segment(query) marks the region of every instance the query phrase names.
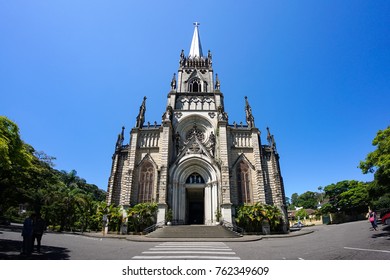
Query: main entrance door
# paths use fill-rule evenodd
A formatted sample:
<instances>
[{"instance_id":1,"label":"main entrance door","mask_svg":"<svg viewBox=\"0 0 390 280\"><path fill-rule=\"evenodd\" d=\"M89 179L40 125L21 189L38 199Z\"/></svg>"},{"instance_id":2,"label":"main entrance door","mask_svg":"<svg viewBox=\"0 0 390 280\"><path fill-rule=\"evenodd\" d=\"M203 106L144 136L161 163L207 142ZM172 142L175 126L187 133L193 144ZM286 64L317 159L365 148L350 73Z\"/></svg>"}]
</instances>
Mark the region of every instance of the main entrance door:
<instances>
[{"instance_id":1,"label":"main entrance door","mask_svg":"<svg viewBox=\"0 0 390 280\"><path fill-rule=\"evenodd\" d=\"M187 194L187 223L190 224L204 224L204 188L187 188L186 192Z\"/></svg>"}]
</instances>

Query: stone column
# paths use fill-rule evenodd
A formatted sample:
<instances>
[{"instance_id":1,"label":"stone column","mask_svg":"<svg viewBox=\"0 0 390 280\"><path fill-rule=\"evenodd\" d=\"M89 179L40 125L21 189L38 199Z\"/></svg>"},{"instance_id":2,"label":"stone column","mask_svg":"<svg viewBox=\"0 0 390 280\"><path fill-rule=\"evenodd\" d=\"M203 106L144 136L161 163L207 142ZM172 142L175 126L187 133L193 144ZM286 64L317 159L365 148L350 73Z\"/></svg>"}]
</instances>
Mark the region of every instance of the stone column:
<instances>
[{"instance_id":1,"label":"stone column","mask_svg":"<svg viewBox=\"0 0 390 280\"><path fill-rule=\"evenodd\" d=\"M157 223L167 222L165 220L165 217L168 206L167 204L159 203L158 206L157 219Z\"/></svg>"},{"instance_id":2,"label":"stone column","mask_svg":"<svg viewBox=\"0 0 390 280\"><path fill-rule=\"evenodd\" d=\"M222 214L222 219L231 222L232 220L232 213L231 206L232 208L230 189L229 159L229 155L230 147L228 147L227 130L227 121L221 121L221 119L218 123L219 133L219 138L218 136L219 144L219 155L221 163L221 184L219 192L221 196L220 200L221 204Z\"/></svg>"},{"instance_id":3,"label":"stone column","mask_svg":"<svg viewBox=\"0 0 390 280\"><path fill-rule=\"evenodd\" d=\"M217 182L213 182L212 185L212 200L211 204L212 208L212 213L211 211L212 217L211 221L215 226L215 222L217 222L217 220L216 215L219 208L219 199L218 188L218 184Z\"/></svg>"},{"instance_id":4,"label":"stone column","mask_svg":"<svg viewBox=\"0 0 390 280\"><path fill-rule=\"evenodd\" d=\"M259 202L265 204L266 202L265 190L262 163L261 143L260 136L260 131L256 128L252 128L252 141L253 153L255 161L255 173L256 183L253 187L253 194L258 194L258 195L254 197L255 202Z\"/></svg>"},{"instance_id":5,"label":"stone column","mask_svg":"<svg viewBox=\"0 0 390 280\"><path fill-rule=\"evenodd\" d=\"M116 151L113 156L113 160L110 177L109 178L107 193L106 201L108 205L109 205L115 201L114 195L116 190L115 181L115 175L117 171L118 158L119 156L117 151Z\"/></svg>"},{"instance_id":6,"label":"stone column","mask_svg":"<svg viewBox=\"0 0 390 280\"><path fill-rule=\"evenodd\" d=\"M133 187L134 182L133 181L134 176L133 175L133 171L135 167L136 154L138 143L138 139L139 129L134 127L130 133L130 141L128 149L128 158L124 165L124 169L127 170L126 175L121 178L121 184L123 185L123 189L121 191L121 200L120 205L130 205L132 201Z\"/></svg>"},{"instance_id":7,"label":"stone column","mask_svg":"<svg viewBox=\"0 0 390 280\"><path fill-rule=\"evenodd\" d=\"M186 189L184 185L179 185L179 197L178 195L179 203L179 221L185 223L186 221Z\"/></svg>"},{"instance_id":8,"label":"stone column","mask_svg":"<svg viewBox=\"0 0 390 280\"><path fill-rule=\"evenodd\" d=\"M171 120L163 120L162 132L160 129L161 140L160 151L161 159L160 174L160 178L158 188L159 197L158 200L158 208L159 210L157 218L157 223L165 221L165 214L168 208L167 203L167 197L168 177L169 155L171 148L171 130L172 132L171 125Z\"/></svg>"},{"instance_id":9,"label":"stone column","mask_svg":"<svg viewBox=\"0 0 390 280\"><path fill-rule=\"evenodd\" d=\"M173 220L179 221L179 213L178 196L178 182L173 182L172 200L172 204Z\"/></svg>"},{"instance_id":10,"label":"stone column","mask_svg":"<svg viewBox=\"0 0 390 280\"><path fill-rule=\"evenodd\" d=\"M212 197L213 195L212 190L212 186L211 184L207 184L204 190L204 222L206 225L210 225L212 224L213 212L213 204Z\"/></svg>"}]
</instances>

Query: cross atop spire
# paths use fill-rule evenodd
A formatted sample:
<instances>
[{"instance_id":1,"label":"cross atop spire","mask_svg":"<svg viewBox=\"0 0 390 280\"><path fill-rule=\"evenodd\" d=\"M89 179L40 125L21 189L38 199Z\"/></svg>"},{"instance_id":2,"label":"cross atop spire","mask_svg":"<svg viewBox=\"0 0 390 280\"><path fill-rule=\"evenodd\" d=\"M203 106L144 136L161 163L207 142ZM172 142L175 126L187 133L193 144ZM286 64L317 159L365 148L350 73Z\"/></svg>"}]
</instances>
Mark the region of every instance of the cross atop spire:
<instances>
[{"instance_id":1,"label":"cross atop spire","mask_svg":"<svg viewBox=\"0 0 390 280\"><path fill-rule=\"evenodd\" d=\"M203 55L202 48L199 35L198 26L201 24L198 22L194 22L194 26L195 26L190 50L189 55L190 58L194 58L196 57L201 58Z\"/></svg>"}]
</instances>

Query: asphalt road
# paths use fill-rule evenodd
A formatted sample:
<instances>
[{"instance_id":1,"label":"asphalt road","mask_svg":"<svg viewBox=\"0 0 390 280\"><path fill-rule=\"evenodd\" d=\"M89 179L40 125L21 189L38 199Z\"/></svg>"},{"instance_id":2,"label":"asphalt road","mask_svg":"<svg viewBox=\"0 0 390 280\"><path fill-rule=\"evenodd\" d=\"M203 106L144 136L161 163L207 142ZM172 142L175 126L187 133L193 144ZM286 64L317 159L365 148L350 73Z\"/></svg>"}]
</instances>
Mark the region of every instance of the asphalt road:
<instances>
[{"instance_id":1,"label":"asphalt road","mask_svg":"<svg viewBox=\"0 0 390 280\"><path fill-rule=\"evenodd\" d=\"M26 259L61 260L118 260L145 259L234 259L253 260L339 260L390 260L390 226L385 227L380 225L378 231L372 231L367 220L337 225L324 225L312 227L313 233L301 236L282 238L265 238L259 241L247 242L217 242L213 243L201 242L172 243L164 242L135 242L123 239L92 237L74 234L58 233L47 233L43 236L41 254L35 253ZM0 259L18 260L27 258L20 255L22 240L19 227L6 228L0 227Z\"/></svg>"},{"instance_id":2,"label":"asphalt road","mask_svg":"<svg viewBox=\"0 0 390 280\"><path fill-rule=\"evenodd\" d=\"M248 246L240 247L241 244L229 243L229 246L243 259L282 260L349 260L390 260L390 226L385 227L380 225L378 231L373 231L367 221L354 222L336 225L323 225L312 227L313 233L306 235L289 238L281 238L277 239L273 238L268 239L264 239Z\"/></svg>"}]
</instances>

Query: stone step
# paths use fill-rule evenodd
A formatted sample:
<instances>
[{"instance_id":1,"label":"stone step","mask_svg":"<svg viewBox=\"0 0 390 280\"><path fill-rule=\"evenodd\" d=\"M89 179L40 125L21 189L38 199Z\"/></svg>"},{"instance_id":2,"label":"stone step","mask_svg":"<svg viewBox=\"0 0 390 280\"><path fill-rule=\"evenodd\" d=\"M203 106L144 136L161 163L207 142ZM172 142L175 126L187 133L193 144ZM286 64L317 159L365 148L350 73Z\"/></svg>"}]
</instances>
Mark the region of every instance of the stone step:
<instances>
[{"instance_id":1,"label":"stone step","mask_svg":"<svg viewBox=\"0 0 390 280\"><path fill-rule=\"evenodd\" d=\"M215 226L197 225L173 225L171 226L166 226L148 234L146 237L155 238L237 238L241 236L219 225Z\"/></svg>"}]
</instances>

